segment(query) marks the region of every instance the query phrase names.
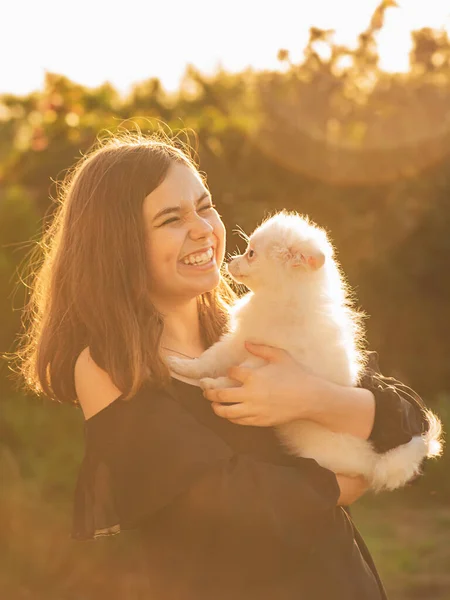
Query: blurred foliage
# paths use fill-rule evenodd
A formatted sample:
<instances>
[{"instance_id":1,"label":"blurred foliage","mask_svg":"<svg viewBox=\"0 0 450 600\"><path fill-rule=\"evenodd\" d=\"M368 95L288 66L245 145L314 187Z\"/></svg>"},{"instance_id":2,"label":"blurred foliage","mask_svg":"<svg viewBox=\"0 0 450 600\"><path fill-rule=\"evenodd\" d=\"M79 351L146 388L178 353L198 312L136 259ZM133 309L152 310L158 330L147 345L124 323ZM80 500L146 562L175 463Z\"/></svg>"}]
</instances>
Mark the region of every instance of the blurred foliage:
<instances>
[{"instance_id":1,"label":"blurred foliage","mask_svg":"<svg viewBox=\"0 0 450 600\"><path fill-rule=\"evenodd\" d=\"M429 400L450 386L450 320L446 314L450 299L450 280L446 275L450 265L450 157L450 41L446 33L427 29L414 32L409 74L389 74L379 71L376 36L383 24L384 11L393 3L387 0L381 3L366 30L359 35L357 47L350 49L333 42L333 32L311 28L303 62L293 65L286 50L278 52L284 71L230 74L222 71L206 78L189 65L177 93L167 94L155 77L140 83L124 98L108 83L90 90L58 74L47 73L43 89L22 97L7 94L0 97L0 284L2 291L0 350L11 350L20 324L20 310L26 297L23 288L13 293L18 267L54 209L55 182L100 136L122 129L185 131L187 139L193 144L229 231L237 224L249 232L267 212L285 207L307 213L329 231L339 251L339 258L361 304L370 317L367 323L369 346L380 351L382 369L405 380ZM230 252L243 242L229 238Z\"/></svg>"},{"instance_id":2,"label":"blurred foliage","mask_svg":"<svg viewBox=\"0 0 450 600\"><path fill-rule=\"evenodd\" d=\"M450 428L450 407L446 394L450 389L450 276L450 40L445 32L426 29L414 32L410 71L406 74L389 74L379 71L376 40L391 0L382 1L353 50L333 42L333 32L312 28L302 63L293 64L286 49L278 52L283 71L228 73L221 70L209 78L189 66L177 92L169 95L154 77L135 86L123 97L108 83L90 90L56 73L47 73L43 88L26 96L2 95L0 103L0 352L13 351L27 294L25 283L17 284L24 262L55 207L56 183L99 136L123 129L151 132L161 128L185 136L195 149L229 233L228 250L242 249L242 239L230 237L237 224L249 233L267 212L285 208L305 213L328 230L338 250L338 257L362 307L370 317L367 322L369 347L380 352L382 372L394 375L417 390ZM2 562L0 594L8 598L100 598L107 590L109 598L140 597L139 579L123 569L122 542L91 545L89 552L68 541L71 494L81 454L82 420L77 409L14 395L10 376L0 381L0 471L8 492L0 496L0 534L7 543L0 548ZM397 519L394 498L449 503L448 455L426 465L426 475L403 493L388 495ZM403 558L393 546L392 559L405 578L412 569L418 569L422 556ZM371 531L373 515L370 503L361 513L370 542L390 533L381 528ZM395 584L396 598L419 597L400 594ZM434 588L433 598L447 598ZM385 575L394 578L386 562ZM379 519L391 509L381 508ZM84 589L87 573L91 588Z\"/></svg>"}]
</instances>

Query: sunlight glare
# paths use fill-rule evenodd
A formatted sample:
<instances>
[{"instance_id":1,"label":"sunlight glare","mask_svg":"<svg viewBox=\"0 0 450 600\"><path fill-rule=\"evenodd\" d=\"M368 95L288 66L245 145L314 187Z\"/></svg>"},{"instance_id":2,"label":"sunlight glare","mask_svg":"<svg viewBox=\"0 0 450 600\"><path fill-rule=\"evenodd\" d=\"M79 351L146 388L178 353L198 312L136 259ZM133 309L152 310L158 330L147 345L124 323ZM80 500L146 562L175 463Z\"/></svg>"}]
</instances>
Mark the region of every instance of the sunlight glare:
<instances>
[{"instance_id":1,"label":"sunlight glare","mask_svg":"<svg viewBox=\"0 0 450 600\"><path fill-rule=\"evenodd\" d=\"M412 41L411 32L426 27L437 29L445 29L450 33L450 6L447 0L430 0L418 3L408 0L399 3L398 8L390 8L386 10L384 28L377 34L377 40L380 60L379 65L380 69L386 72L397 73L408 72L410 67L409 54L412 49Z\"/></svg>"},{"instance_id":2,"label":"sunlight glare","mask_svg":"<svg viewBox=\"0 0 450 600\"><path fill-rule=\"evenodd\" d=\"M252 1L230 0L225 4L216 5L208 0L195 0L177 5L175 12L166 2L155 10L137 0L127 0L127 13L138 16L147 25L139 36L132 28L121 28L119 39L99 32L115 32L119 24L117 14L109 9L107 0L79 0L75 12L63 12L57 0L40 0L40 3L29 3L26 20L22 20L21 3L10 3L1 11L4 22L21 22L21 35L30 51L16 54L13 60L0 63L0 92L26 93L41 86L46 71L63 74L82 85L95 86L108 80L123 93L134 83L152 77L159 77L166 89L175 91L188 62L203 72L213 74L219 66L234 72L250 67L257 69L286 69L277 59L278 50L285 47L294 63L301 61L310 26L335 30L334 42L354 48L359 33L366 28L380 0L316 0L312 2L294 2L288 0L266 3ZM385 28L378 36L381 68L388 71L406 71L409 65L408 53L411 47L410 31L424 27L441 28L450 24L450 0L397 0L400 8L387 9ZM7 56L17 43L17 32L13 27L5 29L0 37L0 55ZM66 23L70 13L70 28Z\"/></svg>"}]
</instances>

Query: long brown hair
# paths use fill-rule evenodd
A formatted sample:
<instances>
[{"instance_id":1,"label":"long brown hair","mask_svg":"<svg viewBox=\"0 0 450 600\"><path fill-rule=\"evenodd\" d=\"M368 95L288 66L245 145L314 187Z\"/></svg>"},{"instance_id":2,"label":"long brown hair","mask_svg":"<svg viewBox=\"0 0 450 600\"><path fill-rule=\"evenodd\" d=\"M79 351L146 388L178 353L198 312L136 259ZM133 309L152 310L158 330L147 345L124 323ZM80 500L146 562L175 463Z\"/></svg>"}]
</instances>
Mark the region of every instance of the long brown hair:
<instances>
[{"instance_id":1,"label":"long brown hair","mask_svg":"<svg viewBox=\"0 0 450 600\"><path fill-rule=\"evenodd\" d=\"M163 319L150 301L148 292L151 286L147 268L143 216L144 198L162 183L173 161L198 169L185 147L181 148L166 137L127 133L99 142L68 174L60 187L55 215L37 247L42 261L32 278L30 299L25 310L24 330L17 355L20 373L28 388L63 402L77 403L74 381L74 365L79 354L87 345L95 362L108 373L115 385L129 398L149 379L164 387L170 379L169 372L159 353L159 343L163 328ZM230 303L234 300L234 293L222 276L218 287L198 298L199 314L206 346L212 344L227 328Z\"/></svg>"}]
</instances>

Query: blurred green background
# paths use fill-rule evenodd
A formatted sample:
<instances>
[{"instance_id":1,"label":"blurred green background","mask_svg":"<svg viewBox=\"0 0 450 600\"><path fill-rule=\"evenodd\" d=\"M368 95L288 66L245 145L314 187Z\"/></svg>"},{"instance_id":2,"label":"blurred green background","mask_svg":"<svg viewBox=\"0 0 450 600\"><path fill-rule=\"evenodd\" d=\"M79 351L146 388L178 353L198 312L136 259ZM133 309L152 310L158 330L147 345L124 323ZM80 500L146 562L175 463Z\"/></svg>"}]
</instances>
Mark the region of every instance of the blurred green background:
<instances>
[{"instance_id":1,"label":"blurred green background","mask_svg":"<svg viewBox=\"0 0 450 600\"><path fill-rule=\"evenodd\" d=\"M338 257L360 304L367 314L368 347L379 352L382 372L399 378L417 391L442 420L446 431L450 426L450 44L447 34L426 28L415 32L409 74L380 73L375 42L387 3L382 3L367 29L360 34L356 49L335 45L328 32L312 27L304 61L294 65L285 49L278 52L284 71L228 73L223 70L208 78L189 66L177 92L168 94L154 77L134 87L128 95L120 95L110 84L88 89L56 73L48 73L43 88L26 96L0 95L0 352L12 352L21 326L21 310L27 300L26 282L18 282L28 254L55 209L56 184L68 168L101 136L120 130L173 131L195 148L216 204L228 228L228 252L242 247L242 240L231 232L237 225L249 233L268 211L286 208L305 213L329 231L338 251ZM13 600L59 600L149 598L135 568L133 533L91 543L77 543L69 539L72 495L83 450L83 421L80 409L31 397L18 392L10 369L3 360L0 385L0 597ZM391 599L450 600L450 460L445 452L442 458L425 465L424 476L398 492L365 497L352 508L355 520L373 554Z\"/></svg>"}]
</instances>

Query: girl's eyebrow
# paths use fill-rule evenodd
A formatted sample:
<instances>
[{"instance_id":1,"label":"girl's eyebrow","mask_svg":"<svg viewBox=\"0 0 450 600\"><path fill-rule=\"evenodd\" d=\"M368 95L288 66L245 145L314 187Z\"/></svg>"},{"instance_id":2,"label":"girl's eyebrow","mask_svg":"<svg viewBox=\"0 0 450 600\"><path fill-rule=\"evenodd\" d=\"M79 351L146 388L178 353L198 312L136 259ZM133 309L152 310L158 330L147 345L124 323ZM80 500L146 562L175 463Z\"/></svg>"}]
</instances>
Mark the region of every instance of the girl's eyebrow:
<instances>
[{"instance_id":1,"label":"girl's eyebrow","mask_svg":"<svg viewBox=\"0 0 450 600\"><path fill-rule=\"evenodd\" d=\"M178 205L177 207L168 207L163 209L157 213L153 219L153 221L164 215L172 213L178 213L182 210L181 209ZM206 191L195 201L195 206L199 206L198 205L203 199L207 198L211 198L210 192Z\"/></svg>"}]
</instances>

